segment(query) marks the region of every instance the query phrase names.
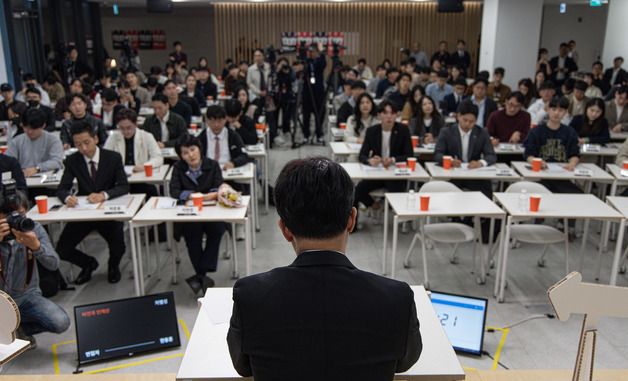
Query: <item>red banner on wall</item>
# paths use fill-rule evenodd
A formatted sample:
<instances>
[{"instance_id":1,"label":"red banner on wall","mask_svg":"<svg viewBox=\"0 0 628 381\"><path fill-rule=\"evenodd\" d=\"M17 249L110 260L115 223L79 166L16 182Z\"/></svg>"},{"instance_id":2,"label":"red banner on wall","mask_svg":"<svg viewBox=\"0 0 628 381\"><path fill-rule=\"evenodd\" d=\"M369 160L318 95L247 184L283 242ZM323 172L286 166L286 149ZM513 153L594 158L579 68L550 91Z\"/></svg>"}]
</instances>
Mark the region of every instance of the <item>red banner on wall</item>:
<instances>
[{"instance_id":1,"label":"red banner on wall","mask_svg":"<svg viewBox=\"0 0 628 381\"><path fill-rule=\"evenodd\" d=\"M121 30L114 30L112 33L112 41L113 49L120 50L122 47L125 40L128 40L130 47L135 50L164 50L167 48L166 35L163 30L129 30L125 31Z\"/></svg>"},{"instance_id":2,"label":"red banner on wall","mask_svg":"<svg viewBox=\"0 0 628 381\"><path fill-rule=\"evenodd\" d=\"M339 48L339 55L344 55L345 36L345 32L282 32L281 36L282 52L295 52L301 47L308 47L313 44L317 45L319 43L323 44L328 50L330 56L333 52L333 43L337 44Z\"/></svg>"}]
</instances>

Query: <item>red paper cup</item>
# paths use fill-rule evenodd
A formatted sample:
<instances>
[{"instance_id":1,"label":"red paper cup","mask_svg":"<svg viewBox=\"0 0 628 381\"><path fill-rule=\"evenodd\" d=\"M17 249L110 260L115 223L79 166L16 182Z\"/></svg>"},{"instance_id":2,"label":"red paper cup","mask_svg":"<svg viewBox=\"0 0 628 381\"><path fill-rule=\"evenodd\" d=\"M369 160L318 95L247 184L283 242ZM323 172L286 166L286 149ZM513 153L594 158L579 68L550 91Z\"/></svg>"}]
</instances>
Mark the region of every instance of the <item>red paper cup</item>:
<instances>
[{"instance_id":1,"label":"red paper cup","mask_svg":"<svg viewBox=\"0 0 628 381\"><path fill-rule=\"evenodd\" d=\"M258 130L262 130L261 131L265 130L265 125L262 123L257 123L256 125L256 129Z\"/></svg>"},{"instance_id":2,"label":"red paper cup","mask_svg":"<svg viewBox=\"0 0 628 381\"><path fill-rule=\"evenodd\" d=\"M198 127L199 126L195 123L191 123L190 126L191 129L196 132L196 131Z\"/></svg>"},{"instance_id":3,"label":"red paper cup","mask_svg":"<svg viewBox=\"0 0 628 381\"><path fill-rule=\"evenodd\" d=\"M538 158L534 158L532 162L532 171L538 172L541 171L542 163L542 159Z\"/></svg>"},{"instance_id":4,"label":"red paper cup","mask_svg":"<svg viewBox=\"0 0 628 381\"><path fill-rule=\"evenodd\" d=\"M623 169L628 169L628 160L624 161L623 162Z\"/></svg>"},{"instance_id":5,"label":"red paper cup","mask_svg":"<svg viewBox=\"0 0 628 381\"><path fill-rule=\"evenodd\" d=\"M423 211L428 211L429 207L430 195L426 194L422 194L421 196L420 194L420 210Z\"/></svg>"},{"instance_id":6,"label":"red paper cup","mask_svg":"<svg viewBox=\"0 0 628 381\"><path fill-rule=\"evenodd\" d=\"M535 195L530 195L529 200L530 198L530 211L533 212L538 212L540 205L541 200L541 196L537 194L533 194Z\"/></svg>"},{"instance_id":7,"label":"red paper cup","mask_svg":"<svg viewBox=\"0 0 628 381\"><path fill-rule=\"evenodd\" d=\"M225 97L226 95L225 90L221 90L220 95L220 96Z\"/></svg>"},{"instance_id":8,"label":"red paper cup","mask_svg":"<svg viewBox=\"0 0 628 381\"><path fill-rule=\"evenodd\" d=\"M7 150L8 146L4 145L2 146L0 146L0 153L5 154Z\"/></svg>"},{"instance_id":9,"label":"red paper cup","mask_svg":"<svg viewBox=\"0 0 628 381\"><path fill-rule=\"evenodd\" d=\"M416 169L416 165L417 159L413 157L411 157L407 159L407 166L411 171L415 171Z\"/></svg>"},{"instance_id":10,"label":"red paper cup","mask_svg":"<svg viewBox=\"0 0 628 381\"><path fill-rule=\"evenodd\" d=\"M442 165L444 169L448 170L451 169L452 165L452 160L454 159L450 156L444 156Z\"/></svg>"},{"instance_id":11,"label":"red paper cup","mask_svg":"<svg viewBox=\"0 0 628 381\"><path fill-rule=\"evenodd\" d=\"M339 128L344 130L344 128L345 130L347 126L346 123L340 123L339 126Z\"/></svg>"},{"instance_id":12,"label":"red paper cup","mask_svg":"<svg viewBox=\"0 0 628 381\"><path fill-rule=\"evenodd\" d=\"M48 197L44 195L43 195L35 197L35 199L38 209L38 213L41 214L46 214L48 211Z\"/></svg>"},{"instance_id":13,"label":"red paper cup","mask_svg":"<svg viewBox=\"0 0 628 381\"><path fill-rule=\"evenodd\" d=\"M418 136L413 136L411 137L412 141L412 148L415 149L419 144L420 140Z\"/></svg>"},{"instance_id":14,"label":"red paper cup","mask_svg":"<svg viewBox=\"0 0 628 381\"><path fill-rule=\"evenodd\" d=\"M153 174L153 167L152 163L146 163L144 164L145 176L147 177L151 177Z\"/></svg>"},{"instance_id":15,"label":"red paper cup","mask_svg":"<svg viewBox=\"0 0 628 381\"><path fill-rule=\"evenodd\" d=\"M191 196L193 201L193 205L200 211L202 210L203 206L203 194L201 193L193 193Z\"/></svg>"}]
</instances>

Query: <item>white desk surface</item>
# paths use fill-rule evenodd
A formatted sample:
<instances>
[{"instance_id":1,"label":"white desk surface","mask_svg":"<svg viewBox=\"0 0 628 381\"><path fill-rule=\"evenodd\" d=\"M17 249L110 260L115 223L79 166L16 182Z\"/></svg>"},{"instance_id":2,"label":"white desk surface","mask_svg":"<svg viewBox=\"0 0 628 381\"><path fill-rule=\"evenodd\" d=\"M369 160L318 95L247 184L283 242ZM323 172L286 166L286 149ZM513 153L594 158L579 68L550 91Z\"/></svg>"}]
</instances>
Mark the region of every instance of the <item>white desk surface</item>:
<instances>
[{"instance_id":1,"label":"white desk surface","mask_svg":"<svg viewBox=\"0 0 628 381\"><path fill-rule=\"evenodd\" d=\"M213 324L206 312L200 309L193 331L177 375L177 380L235 380L242 379L237 373L233 367L229 353L226 338L229 326L228 320L219 324ZM415 365L407 372L395 377L405 380L462 380L466 376L452 347L435 313L428 296L423 286L412 286L420 324L420 329L423 345L423 350L421 356ZM212 288L207 290L205 298L199 299L202 304L204 300L211 301L211 305L222 304L219 308L224 311L232 311L232 288Z\"/></svg>"},{"instance_id":2,"label":"white desk surface","mask_svg":"<svg viewBox=\"0 0 628 381\"><path fill-rule=\"evenodd\" d=\"M420 193L415 194L414 210L409 209L409 193L386 193L386 198L389 204L397 215L401 217L419 217L452 216L469 216L502 217L506 213L492 201L480 192L444 192L442 193L430 193L429 211L420 211Z\"/></svg>"},{"instance_id":3,"label":"white desk surface","mask_svg":"<svg viewBox=\"0 0 628 381\"><path fill-rule=\"evenodd\" d=\"M163 166L153 168L153 174L151 177L147 177L144 170L137 172L132 173L130 177L129 175L127 178L129 184L163 184L170 169L170 165L161 165Z\"/></svg>"},{"instance_id":4,"label":"white desk surface","mask_svg":"<svg viewBox=\"0 0 628 381\"><path fill-rule=\"evenodd\" d=\"M246 152L249 157L258 159L260 158L264 158L267 156L267 152L264 144L262 143L258 143L260 144L253 145L249 145L244 148Z\"/></svg>"},{"instance_id":5,"label":"white desk surface","mask_svg":"<svg viewBox=\"0 0 628 381\"><path fill-rule=\"evenodd\" d=\"M359 163L339 163L348 173L352 180L361 180L365 179L372 180L400 180L423 181L428 181L430 177L423 167L417 162L415 171L408 175L395 175L394 165L386 169L379 167L377 168Z\"/></svg>"},{"instance_id":6,"label":"white desk surface","mask_svg":"<svg viewBox=\"0 0 628 381\"><path fill-rule=\"evenodd\" d=\"M27 213L28 217L40 223L67 222L92 221L127 221L132 219L139 209L145 197L145 194L132 194L122 196L102 203L97 209L86 209L82 210L78 209L70 208L63 206L57 211L50 211L50 208L55 205L62 204L57 197L48 197L48 205L49 211L45 214L39 214L36 205ZM104 205L111 203L119 204L123 200L128 200L126 212L119 214L105 214Z\"/></svg>"},{"instance_id":7,"label":"white desk surface","mask_svg":"<svg viewBox=\"0 0 628 381\"><path fill-rule=\"evenodd\" d=\"M334 142L330 142L330 146L333 155L340 156L358 155L360 151L361 147L360 143ZM420 145L413 149L413 153L416 155L427 154L434 154L434 144L428 146ZM340 131L345 131L341 130L337 129Z\"/></svg>"},{"instance_id":8,"label":"white desk surface","mask_svg":"<svg viewBox=\"0 0 628 381\"><path fill-rule=\"evenodd\" d=\"M59 186L61 178L63 174L63 169L58 169L55 175L54 171L48 171L41 173L36 174L35 176L27 177L26 180L27 188L56 188ZM49 181L41 182L45 179Z\"/></svg>"},{"instance_id":9,"label":"white desk surface","mask_svg":"<svg viewBox=\"0 0 628 381\"><path fill-rule=\"evenodd\" d=\"M468 170L469 169L455 168L447 170L433 162L429 162L424 164L433 179L480 179L506 181L516 181L520 179L519 175L507 165L503 163L497 163L491 166ZM506 169L510 171L510 175L497 175L497 169Z\"/></svg>"},{"instance_id":10,"label":"white desk surface","mask_svg":"<svg viewBox=\"0 0 628 381\"><path fill-rule=\"evenodd\" d=\"M628 218L628 197L614 196L608 196L606 199L607 202L620 213L622 214L624 218Z\"/></svg>"},{"instance_id":11,"label":"white desk surface","mask_svg":"<svg viewBox=\"0 0 628 381\"><path fill-rule=\"evenodd\" d=\"M628 132L622 132L616 133L611 131L610 134L611 141L612 140L619 141L623 141L627 139L628 139Z\"/></svg>"},{"instance_id":12,"label":"white desk surface","mask_svg":"<svg viewBox=\"0 0 628 381\"><path fill-rule=\"evenodd\" d=\"M245 165L237 168L241 170L242 174L234 175L228 175L226 170L222 170L223 181L238 180L249 180L253 179L255 175L254 165L253 163L249 163ZM172 170L167 173L165 180L167 181L171 181L173 170Z\"/></svg>"},{"instance_id":13,"label":"white desk surface","mask_svg":"<svg viewBox=\"0 0 628 381\"><path fill-rule=\"evenodd\" d=\"M7 363L27 350L31 342L19 339L15 339L11 344L5 345L0 344L0 366Z\"/></svg>"},{"instance_id":14,"label":"white desk surface","mask_svg":"<svg viewBox=\"0 0 628 381\"><path fill-rule=\"evenodd\" d=\"M603 182L607 182L609 183L613 181L613 176L612 176L597 165L589 163L582 163L578 164L577 169L588 169L592 171L592 176L576 176L574 172L570 172L565 170L559 171L542 170L538 172L531 171L531 164L523 161L516 161L511 163L512 167L523 177L526 179L553 180L577 180Z\"/></svg>"},{"instance_id":15,"label":"white desk surface","mask_svg":"<svg viewBox=\"0 0 628 381\"><path fill-rule=\"evenodd\" d=\"M176 152L175 148L171 147L166 147L161 149L161 154L164 159L167 159L178 160L179 158Z\"/></svg>"},{"instance_id":16,"label":"white desk surface","mask_svg":"<svg viewBox=\"0 0 628 381\"><path fill-rule=\"evenodd\" d=\"M342 140L344 138L345 134L345 131L346 130L335 127L331 127L331 134L334 139ZM333 123L335 124L335 120Z\"/></svg>"},{"instance_id":17,"label":"white desk surface","mask_svg":"<svg viewBox=\"0 0 628 381\"><path fill-rule=\"evenodd\" d=\"M609 164L606 164L606 168L617 181L621 183L628 183L628 177L624 176L621 175L621 168L615 164Z\"/></svg>"},{"instance_id":18,"label":"white desk surface","mask_svg":"<svg viewBox=\"0 0 628 381\"><path fill-rule=\"evenodd\" d=\"M538 213L529 211L529 207L522 211L519 206L519 193L494 193L493 196L510 216L524 218L558 218L581 219L590 219L613 220L618 221L622 219L622 215L611 207L598 198L591 194L561 194L555 193L545 194L541 194L541 200Z\"/></svg>"},{"instance_id":19,"label":"white desk surface","mask_svg":"<svg viewBox=\"0 0 628 381\"><path fill-rule=\"evenodd\" d=\"M165 222L209 222L213 221L232 222L242 222L246 216L248 205L250 201L250 196L242 196L242 201L243 207L239 208L229 208L218 205L212 206L204 206L202 210L195 216L185 216L177 215L178 208L162 209L155 208L157 202L160 197L151 197L147 202L132 219L133 224L140 225L147 225Z\"/></svg>"}]
</instances>

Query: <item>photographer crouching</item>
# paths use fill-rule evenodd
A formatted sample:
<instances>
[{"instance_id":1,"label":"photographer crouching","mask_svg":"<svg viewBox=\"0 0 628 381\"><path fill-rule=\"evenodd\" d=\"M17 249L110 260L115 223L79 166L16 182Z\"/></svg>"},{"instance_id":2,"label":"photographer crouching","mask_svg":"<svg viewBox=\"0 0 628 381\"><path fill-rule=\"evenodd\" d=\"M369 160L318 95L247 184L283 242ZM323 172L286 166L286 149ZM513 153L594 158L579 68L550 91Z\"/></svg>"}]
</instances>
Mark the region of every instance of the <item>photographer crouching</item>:
<instances>
[{"instance_id":1,"label":"photographer crouching","mask_svg":"<svg viewBox=\"0 0 628 381\"><path fill-rule=\"evenodd\" d=\"M30 341L31 349L36 347L36 342L32 335L43 332L63 333L70 327L70 319L64 310L58 305L42 296L39 286L39 277L36 260L45 268L52 271L58 269L60 259L51 244L48 235L41 225L25 216L28 205L26 196L22 193L17 191L14 180L4 180L0 186L0 289L9 294L18 305L21 317L21 323L17 333L18 338Z\"/></svg>"}]
</instances>

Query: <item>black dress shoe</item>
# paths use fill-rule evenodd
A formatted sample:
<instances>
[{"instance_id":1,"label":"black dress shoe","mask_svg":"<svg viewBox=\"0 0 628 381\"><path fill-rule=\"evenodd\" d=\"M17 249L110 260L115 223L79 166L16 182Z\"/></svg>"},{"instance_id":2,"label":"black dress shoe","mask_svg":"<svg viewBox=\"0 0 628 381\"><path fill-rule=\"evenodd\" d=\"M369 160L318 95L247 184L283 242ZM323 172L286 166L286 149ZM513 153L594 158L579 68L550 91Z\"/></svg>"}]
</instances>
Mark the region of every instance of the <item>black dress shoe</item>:
<instances>
[{"instance_id":1,"label":"black dress shoe","mask_svg":"<svg viewBox=\"0 0 628 381\"><path fill-rule=\"evenodd\" d=\"M207 288L211 288L214 287L215 283L213 279L209 278L208 276L204 276L201 281L203 293L204 295L207 289Z\"/></svg>"},{"instance_id":2,"label":"black dress shoe","mask_svg":"<svg viewBox=\"0 0 628 381\"><path fill-rule=\"evenodd\" d=\"M197 275L194 275L186 279L186 282L192 290L195 295L197 295L202 289L202 285L201 281Z\"/></svg>"},{"instance_id":3,"label":"black dress shoe","mask_svg":"<svg viewBox=\"0 0 628 381\"><path fill-rule=\"evenodd\" d=\"M91 262L88 266L83 268L75 280L75 284L79 285L82 284L89 282L91 280L92 272L96 270L98 268L99 264L93 257Z\"/></svg>"},{"instance_id":4,"label":"black dress shoe","mask_svg":"<svg viewBox=\"0 0 628 381\"><path fill-rule=\"evenodd\" d=\"M118 265L109 265L108 272L108 282L113 284L118 283L121 279L121 273Z\"/></svg>"}]
</instances>

